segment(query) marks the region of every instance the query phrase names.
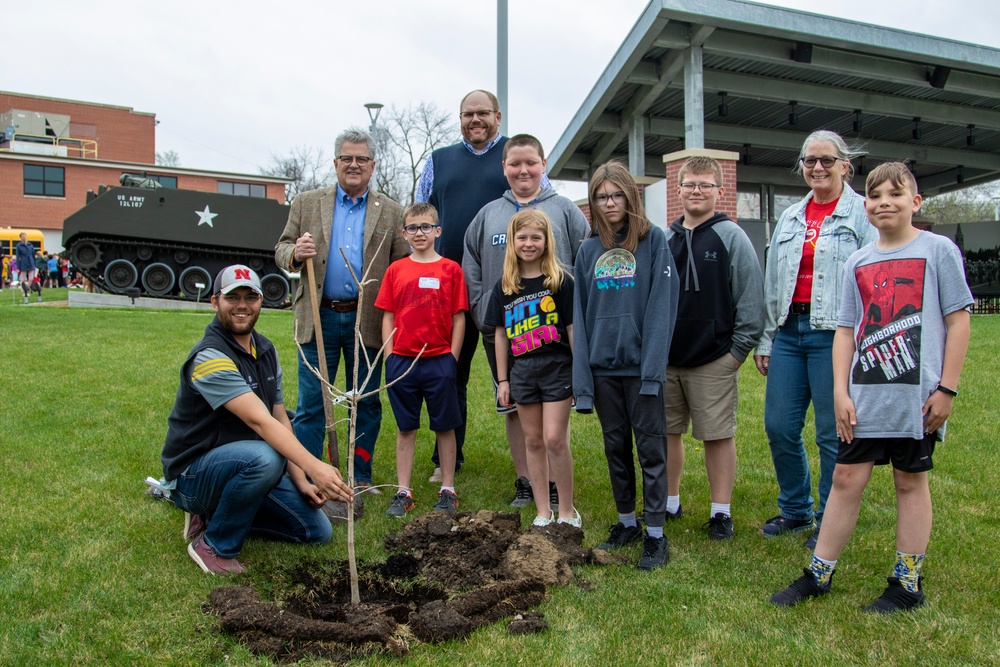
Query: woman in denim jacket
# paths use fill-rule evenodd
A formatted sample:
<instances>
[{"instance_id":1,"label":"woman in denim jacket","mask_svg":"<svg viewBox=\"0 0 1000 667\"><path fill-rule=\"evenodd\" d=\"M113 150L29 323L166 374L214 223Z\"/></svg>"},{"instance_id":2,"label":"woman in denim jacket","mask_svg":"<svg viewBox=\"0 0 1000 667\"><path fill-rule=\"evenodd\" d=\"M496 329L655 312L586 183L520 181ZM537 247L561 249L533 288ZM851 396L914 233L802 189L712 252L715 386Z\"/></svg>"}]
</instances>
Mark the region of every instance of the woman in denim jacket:
<instances>
[{"instance_id":1,"label":"woman in denim jacket","mask_svg":"<svg viewBox=\"0 0 1000 667\"><path fill-rule=\"evenodd\" d=\"M850 160L863 153L850 150L839 134L821 129L809 135L801 148L798 167L811 191L802 201L789 207L781 216L771 238L764 279L766 317L764 331L753 358L760 373L767 377L764 420L779 488L778 505L781 513L767 521L759 532L766 537L813 529L805 545L814 549L831 484L838 448L833 402L832 344L840 306L843 267L850 254L878 238L876 229L870 225L865 212L864 199L847 184L854 172ZM819 506L814 513L810 471L802 434L809 401L814 405L816 438L820 456Z\"/></svg>"}]
</instances>

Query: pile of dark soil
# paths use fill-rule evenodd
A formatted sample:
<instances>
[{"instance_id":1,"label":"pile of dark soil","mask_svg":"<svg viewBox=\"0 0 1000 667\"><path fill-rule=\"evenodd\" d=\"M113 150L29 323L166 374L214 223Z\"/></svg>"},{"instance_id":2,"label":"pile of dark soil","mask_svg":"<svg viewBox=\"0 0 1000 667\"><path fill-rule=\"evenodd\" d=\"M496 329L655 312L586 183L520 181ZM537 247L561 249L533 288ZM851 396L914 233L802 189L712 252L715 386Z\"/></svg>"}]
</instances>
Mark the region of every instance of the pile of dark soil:
<instances>
[{"instance_id":1,"label":"pile of dark soil","mask_svg":"<svg viewBox=\"0 0 1000 667\"><path fill-rule=\"evenodd\" d=\"M350 583L346 561L335 566L310 564L288 574L290 580L278 588L292 592L273 602L262 601L256 590L241 586L218 587L210 594L210 611L218 616L221 629L241 639L254 653L266 655L277 661L293 661L309 655L340 661L379 650L404 655L413 641L436 642L465 637L478 627L511 618L507 631L518 634L542 631L548 627L541 613L529 611L543 600L548 586L569 584L575 579L571 566L585 562L606 562L607 553L582 549L582 531L564 524L520 530L520 514L482 511L451 516L438 512L417 516L384 541L390 557L382 564L359 566L360 605L350 605Z\"/></svg>"}]
</instances>

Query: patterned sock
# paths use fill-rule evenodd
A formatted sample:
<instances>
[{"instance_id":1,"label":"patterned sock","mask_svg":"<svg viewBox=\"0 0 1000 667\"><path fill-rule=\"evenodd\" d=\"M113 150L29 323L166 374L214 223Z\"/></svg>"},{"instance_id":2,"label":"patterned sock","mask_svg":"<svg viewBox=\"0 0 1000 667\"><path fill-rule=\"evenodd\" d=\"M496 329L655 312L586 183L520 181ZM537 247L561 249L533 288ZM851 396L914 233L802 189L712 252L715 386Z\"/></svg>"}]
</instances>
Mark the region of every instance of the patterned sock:
<instances>
[{"instance_id":1,"label":"patterned sock","mask_svg":"<svg viewBox=\"0 0 1000 667\"><path fill-rule=\"evenodd\" d=\"M727 516L731 516L731 504L729 503L724 504L712 502L711 504L710 517L708 518L714 518L716 514L721 513Z\"/></svg>"},{"instance_id":2,"label":"patterned sock","mask_svg":"<svg viewBox=\"0 0 1000 667\"><path fill-rule=\"evenodd\" d=\"M896 553L897 559L894 570L894 574L899 580L901 585L908 591L912 593L917 593L919 585L919 576L925 556L925 554L909 554L898 551Z\"/></svg>"},{"instance_id":3,"label":"patterned sock","mask_svg":"<svg viewBox=\"0 0 1000 667\"><path fill-rule=\"evenodd\" d=\"M667 496L666 512L673 514L677 514L676 513L680 507L680 498L679 494L674 496Z\"/></svg>"},{"instance_id":4,"label":"patterned sock","mask_svg":"<svg viewBox=\"0 0 1000 667\"><path fill-rule=\"evenodd\" d=\"M659 539L663 537L663 526L654 527L647 525L646 530L648 537Z\"/></svg>"},{"instance_id":5,"label":"patterned sock","mask_svg":"<svg viewBox=\"0 0 1000 667\"><path fill-rule=\"evenodd\" d=\"M440 490L441 492L446 491L448 491L454 494L455 492L455 487L453 486L450 487L446 486L442 486Z\"/></svg>"},{"instance_id":6,"label":"patterned sock","mask_svg":"<svg viewBox=\"0 0 1000 667\"><path fill-rule=\"evenodd\" d=\"M628 514L619 514L619 520L624 526L629 527L637 527L637 521L635 512Z\"/></svg>"},{"instance_id":7,"label":"patterned sock","mask_svg":"<svg viewBox=\"0 0 1000 667\"><path fill-rule=\"evenodd\" d=\"M816 580L817 584L821 586L826 587L830 585L831 579L838 560L829 561L818 557L814 554L810 563L809 570Z\"/></svg>"}]
</instances>

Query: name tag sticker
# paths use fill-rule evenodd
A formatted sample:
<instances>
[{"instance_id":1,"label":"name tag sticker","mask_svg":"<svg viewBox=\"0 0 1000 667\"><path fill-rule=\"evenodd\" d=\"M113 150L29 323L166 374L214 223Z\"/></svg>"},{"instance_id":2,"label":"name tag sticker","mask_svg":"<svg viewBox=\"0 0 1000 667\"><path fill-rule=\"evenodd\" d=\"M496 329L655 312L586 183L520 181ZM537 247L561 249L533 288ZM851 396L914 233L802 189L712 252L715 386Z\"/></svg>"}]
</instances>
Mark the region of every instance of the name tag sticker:
<instances>
[{"instance_id":1,"label":"name tag sticker","mask_svg":"<svg viewBox=\"0 0 1000 667\"><path fill-rule=\"evenodd\" d=\"M440 283L439 279L431 277L421 277L418 284L419 288L428 289L440 289Z\"/></svg>"}]
</instances>

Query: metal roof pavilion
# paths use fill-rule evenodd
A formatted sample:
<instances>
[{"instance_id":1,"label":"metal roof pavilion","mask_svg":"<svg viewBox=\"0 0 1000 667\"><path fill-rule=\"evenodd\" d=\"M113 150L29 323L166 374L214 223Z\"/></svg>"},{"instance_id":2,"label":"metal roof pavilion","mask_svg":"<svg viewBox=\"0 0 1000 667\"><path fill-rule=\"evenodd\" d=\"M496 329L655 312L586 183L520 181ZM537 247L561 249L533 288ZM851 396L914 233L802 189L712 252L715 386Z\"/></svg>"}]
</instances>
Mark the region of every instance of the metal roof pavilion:
<instances>
[{"instance_id":1,"label":"metal roof pavilion","mask_svg":"<svg viewBox=\"0 0 1000 667\"><path fill-rule=\"evenodd\" d=\"M634 175L663 177L662 155L688 148L702 147L740 152L739 189L748 192L767 185L773 194L803 192L802 176L792 172L803 140L814 129L831 129L849 141L861 140L869 155L854 164L863 175L880 161L908 159L926 196L1000 179L1000 50L825 16L735 0L651 0L551 152L547 173L553 179L586 180L594 167L614 157L626 161Z\"/></svg>"}]
</instances>

